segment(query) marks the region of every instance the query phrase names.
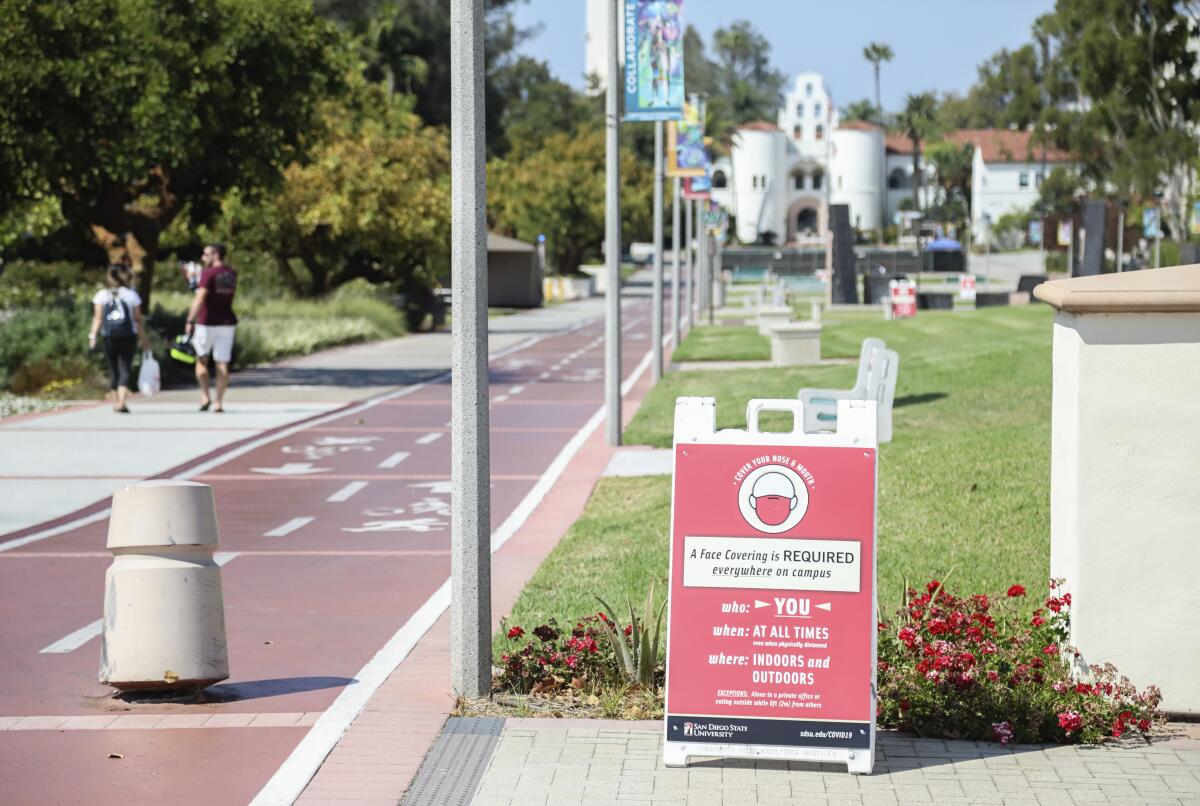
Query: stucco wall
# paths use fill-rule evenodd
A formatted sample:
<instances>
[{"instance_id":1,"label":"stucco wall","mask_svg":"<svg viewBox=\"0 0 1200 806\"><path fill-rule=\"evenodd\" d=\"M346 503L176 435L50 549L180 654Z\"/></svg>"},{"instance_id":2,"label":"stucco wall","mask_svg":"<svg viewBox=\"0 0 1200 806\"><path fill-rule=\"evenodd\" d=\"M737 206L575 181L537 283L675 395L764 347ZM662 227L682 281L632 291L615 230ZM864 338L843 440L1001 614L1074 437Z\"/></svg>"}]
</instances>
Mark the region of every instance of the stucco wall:
<instances>
[{"instance_id":1,"label":"stucco wall","mask_svg":"<svg viewBox=\"0 0 1200 806\"><path fill-rule=\"evenodd\" d=\"M1051 501L1051 576L1065 578L1073 598L1073 640L1089 663L1112 662L1138 686L1160 685L1168 711L1200 714L1200 490L1200 314L1075 314L1058 312L1054 324Z\"/></svg>"}]
</instances>

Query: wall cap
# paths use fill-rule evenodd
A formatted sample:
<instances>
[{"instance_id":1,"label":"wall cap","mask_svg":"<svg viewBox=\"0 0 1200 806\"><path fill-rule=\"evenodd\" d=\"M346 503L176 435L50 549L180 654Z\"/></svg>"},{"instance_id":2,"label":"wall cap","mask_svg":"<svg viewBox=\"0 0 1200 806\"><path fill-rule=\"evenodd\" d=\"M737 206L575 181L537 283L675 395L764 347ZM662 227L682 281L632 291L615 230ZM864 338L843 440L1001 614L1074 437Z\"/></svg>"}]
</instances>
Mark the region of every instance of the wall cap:
<instances>
[{"instance_id":1,"label":"wall cap","mask_svg":"<svg viewBox=\"0 0 1200 806\"><path fill-rule=\"evenodd\" d=\"M1200 312L1200 264L1069 278L1042 283L1033 289L1034 296L1058 310L1073 313L1111 313Z\"/></svg>"}]
</instances>

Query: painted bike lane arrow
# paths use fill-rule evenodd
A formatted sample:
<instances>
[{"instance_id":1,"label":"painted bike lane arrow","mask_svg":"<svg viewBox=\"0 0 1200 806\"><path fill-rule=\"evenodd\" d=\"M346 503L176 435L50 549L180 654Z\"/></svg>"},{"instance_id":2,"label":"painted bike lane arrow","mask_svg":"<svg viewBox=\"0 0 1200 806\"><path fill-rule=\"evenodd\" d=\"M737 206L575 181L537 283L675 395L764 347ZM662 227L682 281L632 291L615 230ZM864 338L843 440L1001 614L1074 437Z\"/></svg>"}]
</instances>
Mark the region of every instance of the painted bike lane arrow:
<instances>
[{"instance_id":1,"label":"painted bike lane arrow","mask_svg":"<svg viewBox=\"0 0 1200 806\"><path fill-rule=\"evenodd\" d=\"M251 467L252 472L278 476L296 476L309 475L329 472L329 468L314 467L312 463L286 463L280 466L272 468L264 467Z\"/></svg>"}]
</instances>

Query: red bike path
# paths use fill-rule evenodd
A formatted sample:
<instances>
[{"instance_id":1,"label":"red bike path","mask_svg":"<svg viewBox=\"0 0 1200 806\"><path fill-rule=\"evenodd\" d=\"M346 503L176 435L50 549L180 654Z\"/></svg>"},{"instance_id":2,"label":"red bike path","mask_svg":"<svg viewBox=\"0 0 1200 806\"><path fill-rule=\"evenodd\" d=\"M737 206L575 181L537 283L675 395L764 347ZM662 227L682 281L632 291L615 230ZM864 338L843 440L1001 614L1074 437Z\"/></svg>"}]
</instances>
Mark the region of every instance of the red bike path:
<instances>
[{"instance_id":1,"label":"red bike path","mask_svg":"<svg viewBox=\"0 0 1200 806\"><path fill-rule=\"evenodd\" d=\"M252 800L369 660L441 588L449 574L450 385L448 375L312 418L300 428L290 427L245 452L229 449L177 471L214 487L225 557L222 573L232 677L197 704L151 704L120 701L96 680L100 639L86 630L100 617L104 573L111 559L105 549L106 517L0 553L0 785L0 803L245 803ZM503 371L493 366L490 379L493 532L505 523L580 430L594 421L603 396L603 321L593 321L568 331L541 336L507 353ZM644 301L626 304L623 373L630 379L649 350L649 308ZM105 501L48 525L104 511ZM0 538L37 535L47 524Z\"/></svg>"}]
</instances>

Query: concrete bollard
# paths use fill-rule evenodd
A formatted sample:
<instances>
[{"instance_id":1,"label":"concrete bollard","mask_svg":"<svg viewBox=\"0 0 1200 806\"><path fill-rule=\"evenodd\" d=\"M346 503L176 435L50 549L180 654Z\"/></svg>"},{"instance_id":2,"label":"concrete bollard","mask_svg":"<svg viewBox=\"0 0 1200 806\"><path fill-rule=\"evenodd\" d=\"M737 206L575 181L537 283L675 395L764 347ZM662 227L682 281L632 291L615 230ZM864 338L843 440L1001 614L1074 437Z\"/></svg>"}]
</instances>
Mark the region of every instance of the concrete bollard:
<instances>
[{"instance_id":1,"label":"concrete bollard","mask_svg":"<svg viewBox=\"0 0 1200 806\"><path fill-rule=\"evenodd\" d=\"M213 559L219 536L212 487L194 482L163 480L132 484L114 493L107 545L115 559L106 572L103 627L99 681L121 690L181 690L202 688L229 677L220 569Z\"/></svg>"},{"instance_id":2,"label":"concrete bollard","mask_svg":"<svg viewBox=\"0 0 1200 806\"><path fill-rule=\"evenodd\" d=\"M818 324L822 323L822 311L823 307L821 302L817 300L811 301L810 318L811 322Z\"/></svg>"}]
</instances>

